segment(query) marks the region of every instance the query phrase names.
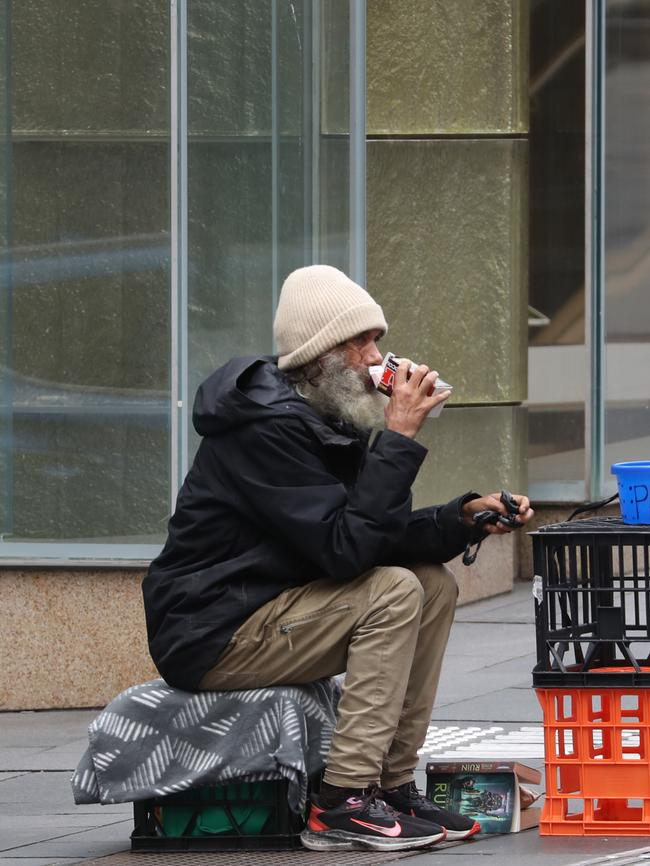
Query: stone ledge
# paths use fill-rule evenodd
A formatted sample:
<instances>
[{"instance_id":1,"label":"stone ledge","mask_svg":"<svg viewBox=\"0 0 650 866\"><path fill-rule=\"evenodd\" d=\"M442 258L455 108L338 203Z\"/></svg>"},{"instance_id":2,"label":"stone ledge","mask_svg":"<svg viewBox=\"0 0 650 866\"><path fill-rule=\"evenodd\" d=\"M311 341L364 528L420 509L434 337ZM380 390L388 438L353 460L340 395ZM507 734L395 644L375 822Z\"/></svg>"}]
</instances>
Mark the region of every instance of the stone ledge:
<instances>
[{"instance_id":1,"label":"stone ledge","mask_svg":"<svg viewBox=\"0 0 650 866\"><path fill-rule=\"evenodd\" d=\"M136 682L146 680L157 674L148 654L144 616L140 585L142 576L139 572L31 570L0 571L0 594L3 601L4 621L0 636L0 657L4 660L0 677L0 709L5 710L104 706L115 694Z\"/></svg>"}]
</instances>

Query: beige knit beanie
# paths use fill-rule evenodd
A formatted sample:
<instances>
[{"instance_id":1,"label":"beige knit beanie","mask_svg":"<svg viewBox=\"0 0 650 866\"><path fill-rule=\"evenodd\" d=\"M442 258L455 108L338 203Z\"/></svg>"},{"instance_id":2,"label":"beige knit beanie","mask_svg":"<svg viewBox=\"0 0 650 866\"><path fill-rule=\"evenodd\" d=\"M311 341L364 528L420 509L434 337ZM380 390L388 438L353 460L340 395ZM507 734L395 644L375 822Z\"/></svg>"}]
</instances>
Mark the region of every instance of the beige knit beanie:
<instances>
[{"instance_id":1,"label":"beige knit beanie","mask_svg":"<svg viewBox=\"0 0 650 866\"><path fill-rule=\"evenodd\" d=\"M297 368L323 355L331 349L347 340L368 330L380 329L384 334L387 330L387 325L381 308L364 289L336 268L324 265L314 265L293 271L286 279L282 287L274 322L274 334L279 355L278 366L281 370Z\"/></svg>"}]
</instances>

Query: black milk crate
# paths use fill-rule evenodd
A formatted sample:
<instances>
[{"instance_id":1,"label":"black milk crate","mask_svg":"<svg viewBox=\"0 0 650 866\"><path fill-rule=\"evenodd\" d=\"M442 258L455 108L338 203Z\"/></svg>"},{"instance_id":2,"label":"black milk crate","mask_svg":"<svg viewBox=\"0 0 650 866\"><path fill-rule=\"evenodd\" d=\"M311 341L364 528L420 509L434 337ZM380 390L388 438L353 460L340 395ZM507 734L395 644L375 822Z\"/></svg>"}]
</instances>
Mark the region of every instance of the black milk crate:
<instances>
[{"instance_id":1,"label":"black milk crate","mask_svg":"<svg viewBox=\"0 0 650 866\"><path fill-rule=\"evenodd\" d=\"M611 687L650 686L650 525L628 525L618 518L589 518L583 520L547 525L532 533L537 646L537 663L533 673L533 686L548 688L603 685L603 675Z\"/></svg>"},{"instance_id":2,"label":"black milk crate","mask_svg":"<svg viewBox=\"0 0 650 866\"><path fill-rule=\"evenodd\" d=\"M286 850L301 848L300 833L304 827L303 817L289 810L287 795L288 785L286 780L266 780L255 782L234 782L226 785L198 787L170 795L134 802L134 828L131 838L131 851L170 851Z\"/></svg>"}]
</instances>

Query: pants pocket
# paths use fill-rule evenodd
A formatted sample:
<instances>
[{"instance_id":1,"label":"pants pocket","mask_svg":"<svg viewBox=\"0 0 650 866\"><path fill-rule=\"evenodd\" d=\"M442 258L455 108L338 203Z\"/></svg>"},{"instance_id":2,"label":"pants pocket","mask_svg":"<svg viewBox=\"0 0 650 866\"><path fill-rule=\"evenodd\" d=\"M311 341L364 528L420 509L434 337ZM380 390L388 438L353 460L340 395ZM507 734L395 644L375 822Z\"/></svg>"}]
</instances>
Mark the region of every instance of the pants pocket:
<instances>
[{"instance_id":1,"label":"pants pocket","mask_svg":"<svg viewBox=\"0 0 650 866\"><path fill-rule=\"evenodd\" d=\"M300 615L296 615L280 622L276 627L280 634L287 637L290 649L293 649L292 635L296 629L301 629L312 626L316 623L321 623L324 619L328 621L332 617L348 613L351 608L350 604L345 603L319 609Z\"/></svg>"}]
</instances>

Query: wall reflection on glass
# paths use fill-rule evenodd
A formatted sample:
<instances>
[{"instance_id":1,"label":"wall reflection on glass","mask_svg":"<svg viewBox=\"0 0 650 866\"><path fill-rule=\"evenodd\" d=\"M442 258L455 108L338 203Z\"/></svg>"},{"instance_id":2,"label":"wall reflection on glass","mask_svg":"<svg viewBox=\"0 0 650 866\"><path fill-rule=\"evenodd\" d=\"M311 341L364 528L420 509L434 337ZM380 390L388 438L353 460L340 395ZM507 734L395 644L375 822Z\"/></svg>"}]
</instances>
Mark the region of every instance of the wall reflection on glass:
<instances>
[{"instance_id":1,"label":"wall reflection on glass","mask_svg":"<svg viewBox=\"0 0 650 866\"><path fill-rule=\"evenodd\" d=\"M606 423L605 478L609 477L610 463L650 458L650 147L650 0L610 0L607 5L606 53L606 96L605 185L606 207L605 233L606 361ZM615 491L615 480L611 478L609 486Z\"/></svg>"}]
</instances>

